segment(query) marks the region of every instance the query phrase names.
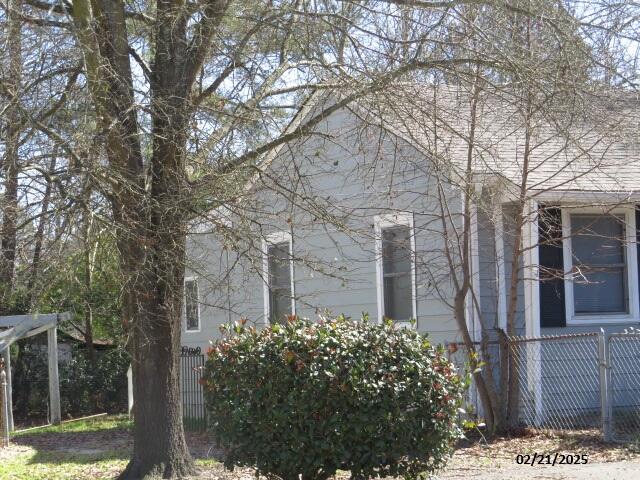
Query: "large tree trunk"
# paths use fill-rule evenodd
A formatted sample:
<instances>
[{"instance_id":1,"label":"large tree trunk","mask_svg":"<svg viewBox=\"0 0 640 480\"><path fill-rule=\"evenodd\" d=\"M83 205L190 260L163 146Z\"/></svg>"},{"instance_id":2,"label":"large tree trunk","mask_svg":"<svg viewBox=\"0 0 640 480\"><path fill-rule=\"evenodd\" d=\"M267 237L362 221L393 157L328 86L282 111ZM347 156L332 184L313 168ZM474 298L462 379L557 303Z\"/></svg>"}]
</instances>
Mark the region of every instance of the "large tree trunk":
<instances>
[{"instance_id":1,"label":"large tree trunk","mask_svg":"<svg viewBox=\"0 0 640 480\"><path fill-rule=\"evenodd\" d=\"M157 255L153 271L145 273L145 283L136 285L127 299L126 310L134 311L133 334L133 382L135 404L134 441L133 457L120 479L141 479L149 477L176 478L194 473L194 465L184 438L179 370L181 291L179 284L182 279L180 253L176 257L172 259L166 255ZM184 238L176 240L184 246ZM172 282L167 281L168 276L172 277Z\"/></svg>"},{"instance_id":2,"label":"large tree trunk","mask_svg":"<svg viewBox=\"0 0 640 480\"><path fill-rule=\"evenodd\" d=\"M188 204L185 204L185 160L189 122L189 98L191 89L227 7L227 0L207 1L202 27L196 27L191 40L187 35L188 15L184 15L183 5L163 1L157 2L153 27L153 64L148 71L151 92L152 154L145 167L141 148L129 55L130 51L126 30L124 2L113 0L74 0L73 9L77 37L83 47L86 71L97 114L106 135L106 147L111 174L117 181L110 196L117 233L121 269L126 282L123 303L123 321L126 330L130 332L135 402L134 455L121 478L136 479L160 475L164 478L180 477L194 472L194 465L185 442L182 421L179 375L179 357L184 266Z\"/></svg>"},{"instance_id":3,"label":"large tree trunk","mask_svg":"<svg viewBox=\"0 0 640 480\"><path fill-rule=\"evenodd\" d=\"M153 177L149 213L137 219L139 223L122 231L125 238L121 240L122 265L129 285L124 301L124 312L131 334L131 344L135 406L134 411L134 451L132 459L120 479L140 479L158 476L165 478L177 478L195 473L195 468L185 440L182 421L179 357L186 235L186 223L175 208L166 184L173 184L175 171L164 162L157 161L165 150L157 147L152 162ZM173 176L173 181L166 180Z\"/></svg>"},{"instance_id":4,"label":"large tree trunk","mask_svg":"<svg viewBox=\"0 0 640 480\"><path fill-rule=\"evenodd\" d=\"M181 324L186 236L186 223L175 208L176 175L174 162L181 162L181 148L171 141L173 137L157 141L152 164L151 212L147 217L147 227L140 238L131 237L128 252L133 253L133 258L123 259L128 266L137 265L141 268L135 278L131 278L131 292L126 299L125 310L131 312L132 320L134 397L135 401L134 452L132 460L120 478L137 479L158 475L168 479L195 473L194 464L185 441L182 420L179 355L181 335ZM144 263L140 264L141 244L146 245Z\"/></svg>"},{"instance_id":5,"label":"large tree trunk","mask_svg":"<svg viewBox=\"0 0 640 480\"><path fill-rule=\"evenodd\" d=\"M184 436L182 417L179 358L181 334L181 319L185 262L186 222L184 213L181 209L185 185L184 170L187 118L182 100L187 94L178 95L172 94L180 88L179 79L171 77L156 83L153 122L153 153L150 164L151 184L145 228L141 231L134 249L139 247L141 238L146 247L145 258L134 293L129 308L135 308L137 316L133 325L133 367L135 408L134 455L121 479L138 479L160 474L164 478L174 478L196 473ZM157 67L162 68L161 61L157 59ZM129 259L129 264L135 264L135 259Z\"/></svg>"},{"instance_id":6,"label":"large tree trunk","mask_svg":"<svg viewBox=\"0 0 640 480\"><path fill-rule=\"evenodd\" d=\"M0 231L0 314L7 310L8 300L13 289L13 283L16 255L17 235L18 191L19 163L19 149L21 125L20 110L20 95L22 70L21 39L21 24L22 0L13 0L9 5L8 19L9 29L8 35L9 69L6 79L10 93L14 96L10 100L5 115L7 125L6 132L4 157L0 166L1 170L1 175L4 179L4 188L2 204L2 225Z\"/></svg>"}]
</instances>

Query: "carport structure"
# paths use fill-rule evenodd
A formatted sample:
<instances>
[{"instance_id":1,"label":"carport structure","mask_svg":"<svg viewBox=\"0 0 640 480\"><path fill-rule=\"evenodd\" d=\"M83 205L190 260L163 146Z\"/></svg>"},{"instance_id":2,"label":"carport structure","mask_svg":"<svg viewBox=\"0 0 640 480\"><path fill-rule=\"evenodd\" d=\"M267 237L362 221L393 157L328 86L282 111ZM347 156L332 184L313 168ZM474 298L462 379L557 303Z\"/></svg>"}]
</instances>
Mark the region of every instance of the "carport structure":
<instances>
[{"instance_id":1,"label":"carport structure","mask_svg":"<svg viewBox=\"0 0 640 480\"><path fill-rule=\"evenodd\" d=\"M7 394L8 400L8 422L9 430L13 431L11 372L10 347L14 342L47 332L48 372L50 415L51 424L59 424L61 420L61 411L58 366L57 331L57 326L61 321L69 319L69 313L53 313L51 314L41 314L0 316L0 355L4 358L5 368L7 376L8 390Z\"/></svg>"}]
</instances>

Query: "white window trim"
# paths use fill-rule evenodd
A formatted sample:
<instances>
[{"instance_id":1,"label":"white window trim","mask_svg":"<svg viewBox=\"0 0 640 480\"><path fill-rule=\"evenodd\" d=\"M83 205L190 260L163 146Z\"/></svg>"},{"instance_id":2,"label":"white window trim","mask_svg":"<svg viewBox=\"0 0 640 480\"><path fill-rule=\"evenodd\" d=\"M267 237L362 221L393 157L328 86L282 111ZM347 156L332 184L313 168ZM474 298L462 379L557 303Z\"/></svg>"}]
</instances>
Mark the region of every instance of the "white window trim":
<instances>
[{"instance_id":1,"label":"white window trim","mask_svg":"<svg viewBox=\"0 0 640 480\"><path fill-rule=\"evenodd\" d=\"M378 322L382 324L385 307L384 304L384 291L382 245L382 229L400 225L408 226L410 230L411 268L412 304L412 318L416 321L413 325L409 322L396 322L396 326L417 328L418 317L417 312L417 293L416 270L416 254L415 237L414 218L412 212L399 212L390 214L379 215L374 218L375 242L376 274L377 301L378 313Z\"/></svg>"},{"instance_id":2,"label":"white window trim","mask_svg":"<svg viewBox=\"0 0 640 480\"><path fill-rule=\"evenodd\" d=\"M201 332L201 321L200 302L200 298L199 285L198 278L194 276L184 277L183 286L183 291L184 329L185 333L197 333ZM188 329L186 311L186 283L190 281L196 281L197 295L196 303L197 307L197 329Z\"/></svg>"},{"instance_id":3,"label":"white window trim","mask_svg":"<svg viewBox=\"0 0 640 480\"><path fill-rule=\"evenodd\" d=\"M638 323L640 309L638 291L638 263L637 252L635 210L633 206L610 209L604 208L562 208L561 212L562 218L563 240L563 259L565 275L564 283L565 287L565 294L566 322L567 326L584 325L611 324ZM570 214L584 214L603 214L624 215L625 223L625 245L626 249L625 256L627 264L627 280L629 307L629 313L625 314L575 315L573 288L571 276L572 266L571 223Z\"/></svg>"},{"instance_id":4,"label":"white window trim","mask_svg":"<svg viewBox=\"0 0 640 480\"><path fill-rule=\"evenodd\" d=\"M277 244L287 242L289 246L289 254L290 258L289 263L290 267L291 289L291 313L296 316L295 287L294 265L293 258L293 241L291 232L281 231L269 234L262 240L263 266L263 287L264 307L265 323L270 323L269 280L270 276L269 273L268 246Z\"/></svg>"}]
</instances>

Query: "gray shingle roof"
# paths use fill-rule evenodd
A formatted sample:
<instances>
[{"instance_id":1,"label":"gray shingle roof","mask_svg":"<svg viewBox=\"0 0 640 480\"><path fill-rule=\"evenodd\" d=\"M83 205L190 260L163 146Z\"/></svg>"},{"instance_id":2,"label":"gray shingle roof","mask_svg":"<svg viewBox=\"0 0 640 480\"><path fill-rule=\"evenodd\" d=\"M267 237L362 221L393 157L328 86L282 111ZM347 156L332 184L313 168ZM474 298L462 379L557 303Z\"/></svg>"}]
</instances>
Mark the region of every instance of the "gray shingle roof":
<instances>
[{"instance_id":1,"label":"gray shingle roof","mask_svg":"<svg viewBox=\"0 0 640 480\"><path fill-rule=\"evenodd\" d=\"M530 159L525 169L525 119L521 103L513 92L497 90L482 92L478 100L474 141L473 171L478 175L500 175L517 185L521 184L526 173L528 189L540 190L609 192L640 193L640 99L637 94L622 92L591 93L578 96L557 94L549 98L535 100L530 123ZM462 175L466 164L471 127L471 94L462 87L403 86L358 102L358 114L368 122L375 123L411 142L449 172L452 178Z\"/></svg>"}]
</instances>

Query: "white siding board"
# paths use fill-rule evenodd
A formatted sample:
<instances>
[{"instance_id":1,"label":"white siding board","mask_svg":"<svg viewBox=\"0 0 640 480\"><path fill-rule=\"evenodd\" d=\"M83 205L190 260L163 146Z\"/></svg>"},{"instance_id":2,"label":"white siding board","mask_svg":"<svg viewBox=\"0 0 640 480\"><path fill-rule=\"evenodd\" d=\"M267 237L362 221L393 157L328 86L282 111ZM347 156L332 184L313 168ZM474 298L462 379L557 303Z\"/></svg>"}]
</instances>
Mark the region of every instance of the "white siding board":
<instances>
[{"instance_id":1,"label":"white siding board","mask_svg":"<svg viewBox=\"0 0 640 480\"><path fill-rule=\"evenodd\" d=\"M288 173L287 164L293 158L302 174L305 189L316 194L346 217L348 232L337 231L333 226L315 223L308 213L290 207L284 196L269 192L267 186L258 188L256 199L269 221L263 233L290 229L286 219L292 216L297 306L299 314L312 318L325 309L355 317L367 311L373 319L378 317L375 266L374 215L392 210L414 211L417 265L418 327L421 332L430 332L434 341L458 340L457 327L449 305L452 295L451 286L441 278L435 279L426 273L436 271L438 277L443 277L448 270L443 253L442 225L437 201L429 192L437 192L435 180L425 173L429 160L401 140L386 138L380 143L379 131L360 130L359 122L348 112L339 112L329 117L318 129L336 134L333 139L313 137L286 151L280 164L274 166L272 176L282 181L293 176ZM203 325L201 335L190 337L188 342L205 342L218 334L218 325L245 315L250 321L263 322L263 284L258 272L246 259L230 274L231 292L226 311L214 289L201 286L202 304L215 305L201 310ZM196 257L212 277L224 274L225 262L208 262L222 246L215 239L203 240L200 235L200 244L197 249L190 243L190 257ZM460 207L460 196L457 190L450 188L448 209L456 213ZM313 269L313 264L340 278L332 278Z\"/></svg>"}]
</instances>

